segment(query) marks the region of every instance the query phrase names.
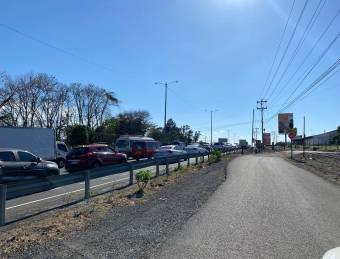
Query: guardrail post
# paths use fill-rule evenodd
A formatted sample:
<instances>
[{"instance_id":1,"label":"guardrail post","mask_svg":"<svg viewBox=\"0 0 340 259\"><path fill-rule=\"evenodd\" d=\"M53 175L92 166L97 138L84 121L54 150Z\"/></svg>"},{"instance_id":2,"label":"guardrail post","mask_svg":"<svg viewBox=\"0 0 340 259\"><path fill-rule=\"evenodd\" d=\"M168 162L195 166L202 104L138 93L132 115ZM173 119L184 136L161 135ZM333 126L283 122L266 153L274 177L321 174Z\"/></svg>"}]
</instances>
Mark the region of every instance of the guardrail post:
<instances>
[{"instance_id":1,"label":"guardrail post","mask_svg":"<svg viewBox=\"0 0 340 259\"><path fill-rule=\"evenodd\" d=\"M166 162L166 174L169 174L169 161L167 157Z\"/></svg>"},{"instance_id":2,"label":"guardrail post","mask_svg":"<svg viewBox=\"0 0 340 259\"><path fill-rule=\"evenodd\" d=\"M130 169L129 180L129 185L133 185L133 167L134 166L130 165Z\"/></svg>"},{"instance_id":3,"label":"guardrail post","mask_svg":"<svg viewBox=\"0 0 340 259\"><path fill-rule=\"evenodd\" d=\"M198 162L198 154L196 154L195 157L195 163L197 166Z\"/></svg>"},{"instance_id":4,"label":"guardrail post","mask_svg":"<svg viewBox=\"0 0 340 259\"><path fill-rule=\"evenodd\" d=\"M84 175L85 181L85 194L84 196L85 200L89 199L90 197L90 170L86 170Z\"/></svg>"},{"instance_id":5,"label":"guardrail post","mask_svg":"<svg viewBox=\"0 0 340 259\"><path fill-rule=\"evenodd\" d=\"M187 155L187 167L191 166L190 165L190 157L191 156Z\"/></svg>"},{"instance_id":6,"label":"guardrail post","mask_svg":"<svg viewBox=\"0 0 340 259\"><path fill-rule=\"evenodd\" d=\"M6 198L7 186L5 185L0 184L0 226L4 226L5 225L5 221L6 203Z\"/></svg>"},{"instance_id":7,"label":"guardrail post","mask_svg":"<svg viewBox=\"0 0 340 259\"><path fill-rule=\"evenodd\" d=\"M159 175L159 162L157 159L156 164L156 177L160 176Z\"/></svg>"}]
</instances>

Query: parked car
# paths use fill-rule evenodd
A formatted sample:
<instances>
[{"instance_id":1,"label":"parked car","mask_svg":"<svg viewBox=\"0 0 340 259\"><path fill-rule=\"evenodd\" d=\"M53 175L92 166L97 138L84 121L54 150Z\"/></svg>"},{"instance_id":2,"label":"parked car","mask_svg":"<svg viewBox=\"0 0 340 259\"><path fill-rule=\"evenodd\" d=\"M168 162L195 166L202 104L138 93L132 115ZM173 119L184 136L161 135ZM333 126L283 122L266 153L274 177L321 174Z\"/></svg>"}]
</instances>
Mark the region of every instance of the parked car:
<instances>
[{"instance_id":1,"label":"parked car","mask_svg":"<svg viewBox=\"0 0 340 259\"><path fill-rule=\"evenodd\" d=\"M155 151L159 148L160 144L158 141L134 141L132 145L131 153L131 157L137 160L138 160L141 158L149 158L149 159L153 157Z\"/></svg>"},{"instance_id":2,"label":"parked car","mask_svg":"<svg viewBox=\"0 0 340 259\"><path fill-rule=\"evenodd\" d=\"M203 154L207 152L208 151L204 148L198 145L192 144L194 145L189 145L184 148L185 151L189 154Z\"/></svg>"},{"instance_id":3,"label":"parked car","mask_svg":"<svg viewBox=\"0 0 340 259\"><path fill-rule=\"evenodd\" d=\"M28 151L17 149L10 149L0 148L0 183L4 183L8 182L32 179L40 177L44 177L52 175L59 175L59 169L57 164L53 162L43 160L39 157L34 155Z\"/></svg>"},{"instance_id":4,"label":"parked car","mask_svg":"<svg viewBox=\"0 0 340 259\"><path fill-rule=\"evenodd\" d=\"M137 158L148 157L152 156L154 152L160 145L160 143L152 138L139 136L126 136L124 135L119 137L116 141L115 146L115 151L118 152L125 153L129 159L131 157L136 159ZM135 148L139 146L141 146L140 151ZM135 145L134 144L135 142L140 143ZM142 142L145 144L140 145L138 145L142 143ZM135 147L134 151L133 147Z\"/></svg>"},{"instance_id":5,"label":"parked car","mask_svg":"<svg viewBox=\"0 0 340 259\"><path fill-rule=\"evenodd\" d=\"M92 168L97 168L103 166L116 164L123 163L127 162L127 158L126 154L120 153L115 152L112 148L105 144L92 144L90 145L78 146L73 148L66 156L66 162L65 166L67 170L72 171L87 169Z\"/></svg>"},{"instance_id":6,"label":"parked car","mask_svg":"<svg viewBox=\"0 0 340 259\"><path fill-rule=\"evenodd\" d=\"M54 129L50 128L35 128L13 127L0 127L0 148L17 149L26 150L40 157L41 159L56 162L60 168L64 167L65 161L66 156L68 152L68 149L65 143L60 141L56 141L56 134Z\"/></svg>"},{"instance_id":7,"label":"parked car","mask_svg":"<svg viewBox=\"0 0 340 259\"><path fill-rule=\"evenodd\" d=\"M222 151L224 150L224 146L223 143L215 142L217 143L213 143L213 147L212 145L213 150L217 150Z\"/></svg>"},{"instance_id":8,"label":"parked car","mask_svg":"<svg viewBox=\"0 0 340 259\"><path fill-rule=\"evenodd\" d=\"M174 157L177 155L183 155L187 154L187 152L177 145L164 145L166 146L162 146L156 150L154 154L154 158L167 158ZM174 158L174 160L177 160L177 158Z\"/></svg>"}]
</instances>

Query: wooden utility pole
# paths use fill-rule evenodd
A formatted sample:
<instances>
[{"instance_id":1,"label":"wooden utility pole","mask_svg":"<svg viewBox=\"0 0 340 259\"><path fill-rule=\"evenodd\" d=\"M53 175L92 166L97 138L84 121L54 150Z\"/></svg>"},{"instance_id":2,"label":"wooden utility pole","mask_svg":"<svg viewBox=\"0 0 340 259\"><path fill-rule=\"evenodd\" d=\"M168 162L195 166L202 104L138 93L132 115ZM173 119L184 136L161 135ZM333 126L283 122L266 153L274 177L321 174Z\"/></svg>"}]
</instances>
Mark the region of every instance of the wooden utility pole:
<instances>
[{"instance_id":1,"label":"wooden utility pole","mask_svg":"<svg viewBox=\"0 0 340 259\"><path fill-rule=\"evenodd\" d=\"M263 112L266 108L267 110L266 102L267 104L267 100L260 99L262 100L258 101L257 100L257 104L261 106L257 107L258 110L261 110L261 133L262 137L261 135L262 141L262 148L264 148L263 142L264 138L263 139L264 129L263 116Z\"/></svg>"},{"instance_id":2,"label":"wooden utility pole","mask_svg":"<svg viewBox=\"0 0 340 259\"><path fill-rule=\"evenodd\" d=\"M254 114L255 112L253 108L252 121L252 147L254 144Z\"/></svg>"},{"instance_id":3,"label":"wooden utility pole","mask_svg":"<svg viewBox=\"0 0 340 259\"><path fill-rule=\"evenodd\" d=\"M305 157L305 115L303 118L303 157Z\"/></svg>"}]
</instances>

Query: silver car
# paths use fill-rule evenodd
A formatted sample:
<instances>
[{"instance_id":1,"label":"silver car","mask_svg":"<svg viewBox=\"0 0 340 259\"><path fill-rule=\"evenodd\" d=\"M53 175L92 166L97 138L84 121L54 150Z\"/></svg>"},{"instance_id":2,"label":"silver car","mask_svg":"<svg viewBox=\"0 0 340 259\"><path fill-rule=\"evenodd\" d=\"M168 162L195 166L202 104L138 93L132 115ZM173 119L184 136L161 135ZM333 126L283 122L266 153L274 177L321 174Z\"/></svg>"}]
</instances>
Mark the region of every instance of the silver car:
<instances>
[{"instance_id":1,"label":"silver car","mask_svg":"<svg viewBox=\"0 0 340 259\"><path fill-rule=\"evenodd\" d=\"M40 177L44 177L52 175L59 175L59 169L57 164L53 162L47 161L42 160L38 157L25 150L13 149L3 149L3 147L0 151L0 183L23 180L34 179Z\"/></svg>"},{"instance_id":2,"label":"silver car","mask_svg":"<svg viewBox=\"0 0 340 259\"><path fill-rule=\"evenodd\" d=\"M154 158L165 158L174 157L177 155L184 155L188 153L181 147L177 145L164 145L166 146L162 146L156 150L154 154Z\"/></svg>"},{"instance_id":3,"label":"silver car","mask_svg":"<svg viewBox=\"0 0 340 259\"><path fill-rule=\"evenodd\" d=\"M198 145L189 145L184 148L184 150L189 154L203 154L207 152L208 151L204 148Z\"/></svg>"}]
</instances>

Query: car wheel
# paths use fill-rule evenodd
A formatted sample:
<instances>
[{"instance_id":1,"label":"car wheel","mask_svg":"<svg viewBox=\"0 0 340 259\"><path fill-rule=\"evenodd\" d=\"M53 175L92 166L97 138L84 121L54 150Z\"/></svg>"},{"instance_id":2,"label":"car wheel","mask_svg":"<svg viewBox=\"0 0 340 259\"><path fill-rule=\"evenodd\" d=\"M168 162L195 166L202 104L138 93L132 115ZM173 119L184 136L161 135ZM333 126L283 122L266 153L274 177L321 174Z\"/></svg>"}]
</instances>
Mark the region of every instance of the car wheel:
<instances>
[{"instance_id":1,"label":"car wheel","mask_svg":"<svg viewBox=\"0 0 340 259\"><path fill-rule=\"evenodd\" d=\"M101 164L98 162L94 162L92 166L92 168L97 168L101 167Z\"/></svg>"},{"instance_id":2,"label":"car wheel","mask_svg":"<svg viewBox=\"0 0 340 259\"><path fill-rule=\"evenodd\" d=\"M65 165L65 160L62 158L57 160L57 164L59 168L63 168Z\"/></svg>"}]
</instances>

